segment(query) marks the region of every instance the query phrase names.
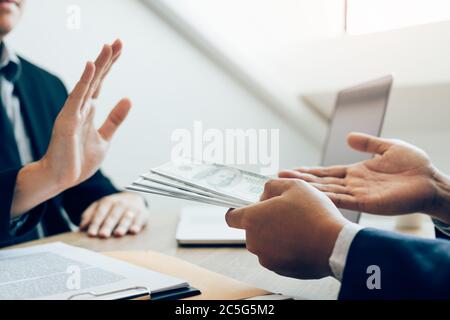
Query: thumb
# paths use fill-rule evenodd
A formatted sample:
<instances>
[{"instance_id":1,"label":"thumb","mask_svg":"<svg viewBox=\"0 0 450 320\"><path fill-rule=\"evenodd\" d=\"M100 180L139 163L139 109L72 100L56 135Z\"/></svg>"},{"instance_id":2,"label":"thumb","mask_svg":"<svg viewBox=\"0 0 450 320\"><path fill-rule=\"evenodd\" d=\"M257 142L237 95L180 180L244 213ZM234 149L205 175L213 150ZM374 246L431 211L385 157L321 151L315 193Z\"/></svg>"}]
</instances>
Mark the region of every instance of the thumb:
<instances>
[{"instance_id":1,"label":"thumb","mask_svg":"<svg viewBox=\"0 0 450 320\"><path fill-rule=\"evenodd\" d=\"M264 212L273 212L277 206L278 198L274 198L261 202L255 203L248 206L235 209L230 209L226 214L225 219L229 227L237 229L247 229L249 220L253 217L261 216Z\"/></svg>"},{"instance_id":2,"label":"thumb","mask_svg":"<svg viewBox=\"0 0 450 320\"><path fill-rule=\"evenodd\" d=\"M393 144L390 140L386 139L379 138L374 136L362 133L352 133L348 135L348 142L349 146L358 151L377 154L381 155L385 153Z\"/></svg>"},{"instance_id":3,"label":"thumb","mask_svg":"<svg viewBox=\"0 0 450 320\"><path fill-rule=\"evenodd\" d=\"M107 141L110 141L117 130L127 116L131 108L131 101L128 99L122 99L111 112L108 117L104 123L98 131L101 136Z\"/></svg>"},{"instance_id":4,"label":"thumb","mask_svg":"<svg viewBox=\"0 0 450 320\"><path fill-rule=\"evenodd\" d=\"M246 208L240 208L236 209L231 209L226 213L225 220L229 227L237 229L244 229L243 223L242 222L243 218L245 215Z\"/></svg>"}]
</instances>

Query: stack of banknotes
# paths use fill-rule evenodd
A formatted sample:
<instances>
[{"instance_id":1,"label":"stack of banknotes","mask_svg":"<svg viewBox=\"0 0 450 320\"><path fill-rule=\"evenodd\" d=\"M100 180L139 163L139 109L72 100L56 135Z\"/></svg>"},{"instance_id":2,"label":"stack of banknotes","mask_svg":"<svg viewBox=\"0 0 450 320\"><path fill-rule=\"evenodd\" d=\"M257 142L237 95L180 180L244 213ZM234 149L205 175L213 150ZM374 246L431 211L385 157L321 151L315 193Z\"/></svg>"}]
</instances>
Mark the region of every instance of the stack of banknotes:
<instances>
[{"instance_id":1,"label":"stack of banknotes","mask_svg":"<svg viewBox=\"0 0 450 320\"><path fill-rule=\"evenodd\" d=\"M196 161L190 161L180 162L176 161L167 163L161 166L152 169L147 173L143 174L126 189L132 191L176 198L229 208L239 208L259 201L260 197L263 192L265 183L270 179L266 176L260 175L255 173L219 164L214 164Z\"/></svg>"}]
</instances>

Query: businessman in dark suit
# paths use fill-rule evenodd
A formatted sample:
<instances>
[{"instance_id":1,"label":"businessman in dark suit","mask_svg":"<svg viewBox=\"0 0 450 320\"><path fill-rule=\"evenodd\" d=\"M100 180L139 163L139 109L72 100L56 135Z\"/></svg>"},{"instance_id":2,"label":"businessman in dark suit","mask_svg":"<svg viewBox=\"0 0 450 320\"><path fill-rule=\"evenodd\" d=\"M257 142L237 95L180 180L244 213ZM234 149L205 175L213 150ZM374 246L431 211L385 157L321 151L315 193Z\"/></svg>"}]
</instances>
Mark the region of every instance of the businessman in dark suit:
<instances>
[{"instance_id":1,"label":"businessman in dark suit","mask_svg":"<svg viewBox=\"0 0 450 320\"><path fill-rule=\"evenodd\" d=\"M336 207L378 214L403 214L423 211L431 216L442 235L450 234L450 179L434 167L428 157L422 150L401 141L384 139L361 134L353 134L349 136L349 145L357 150L377 154L373 159L352 165L323 168L303 168L280 172L282 179L272 180L267 183L260 203L244 208L229 211L226 216L229 226L246 230L248 250L256 254L262 265L282 275L299 278L319 278L331 275L342 282L339 299L450 299L450 240L429 240L362 227L350 222L343 217Z\"/></svg>"},{"instance_id":2,"label":"businessman in dark suit","mask_svg":"<svg viewBox=\"0 0 450 320\"><path fill-rule=\"evenodd\" d=\"M139 232L147 222L148 212L144 200L136 195L118 191L98 169L105 156L111 138L130 110L131 104L128 99L122 99L113 110L99 131L93 126L94 108L91 101L98 97L102 82L122 51L122 43L118 41L104 46L95 63L88 63L80 80L70 96L59 79L15 54L4 42L5 37L19 21L24 3L23 0L0 1L0 133L1 140L0 149L0 247L69 230L70 222L78 225L92 236L107 237Z\"/></svg>"}]
</instances>

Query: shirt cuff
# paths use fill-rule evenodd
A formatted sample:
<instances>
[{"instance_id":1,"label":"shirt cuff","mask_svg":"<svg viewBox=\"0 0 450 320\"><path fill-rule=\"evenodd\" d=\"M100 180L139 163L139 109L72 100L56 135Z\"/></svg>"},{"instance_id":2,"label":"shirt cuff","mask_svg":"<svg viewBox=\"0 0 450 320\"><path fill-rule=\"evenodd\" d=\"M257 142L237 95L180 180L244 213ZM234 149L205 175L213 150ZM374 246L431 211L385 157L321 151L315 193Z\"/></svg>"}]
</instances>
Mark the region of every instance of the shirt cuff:
<instances>
[{"instance_id":1,"label":"shirt cuff","mask_svg":"<svg viewBox=\"0 0 450 320\"><path fill-rule=\"evenodd\" d=\"M450 225L444 223L436 219L432 219L434 224L436 228L444 234L448 236L450 236Z\"/></svg>"},{"instance_id":2,"label":"shirt cuff","mask_svg":"<svg viewBox=\"0 0 450 320\"><path fill-rule=\"evenodd\" d=\"M341 231L337 239L332 253L329 259L329 264L335 278L340 281L342 280L346 261L349 250L352 242L357 233L363 228L362 226L354 223L347 223Z\"/></svg>"}]
</instances>

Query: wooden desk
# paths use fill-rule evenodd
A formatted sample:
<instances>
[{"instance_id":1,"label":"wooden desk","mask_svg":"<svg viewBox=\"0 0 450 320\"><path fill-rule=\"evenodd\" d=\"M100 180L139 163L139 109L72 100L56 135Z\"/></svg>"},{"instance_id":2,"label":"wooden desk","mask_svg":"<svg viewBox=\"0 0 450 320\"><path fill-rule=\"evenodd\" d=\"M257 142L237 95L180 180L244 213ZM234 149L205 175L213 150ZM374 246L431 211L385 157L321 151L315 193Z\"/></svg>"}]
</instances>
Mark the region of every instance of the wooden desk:
<instances>
[{"instance_id":1,"label":"wooden desk","mask_svg":"<svg viewBox=\"0 0 450 320\"><path fill-rule=\"evenodd\" d=\"M179 248L175 240L175 233L178 216L174 214L159 214L151 217L149 226L140 234L136 236L129 236L119 239L115 238L105 240L87 237L84 233L68 233L16 246L19 247L58 241L99 252L112 251L143 250L152 250L177 257L200 266L272 292L280 293L302 299L337 299L340 283L331 277L319 280L299 280L282 277L260 266L256 257L248 252L242 247L223 247ZM363 219L363 225L374 225L373 219ZM420 234L420 230L406 230L411 233ZM383 225L377 222L382 227L386 228L387 224Z\"/></svg>"}]
</instances>

